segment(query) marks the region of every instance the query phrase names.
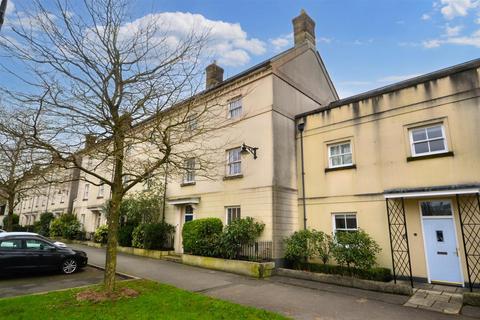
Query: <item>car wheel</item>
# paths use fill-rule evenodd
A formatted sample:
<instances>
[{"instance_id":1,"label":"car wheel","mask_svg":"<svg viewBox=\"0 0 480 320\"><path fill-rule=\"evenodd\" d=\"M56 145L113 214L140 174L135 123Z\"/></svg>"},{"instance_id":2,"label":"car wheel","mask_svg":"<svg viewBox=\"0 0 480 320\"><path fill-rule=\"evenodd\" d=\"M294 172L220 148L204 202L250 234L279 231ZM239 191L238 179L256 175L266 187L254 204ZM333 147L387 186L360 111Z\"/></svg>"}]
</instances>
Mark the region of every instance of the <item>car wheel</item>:
<instances>
[{"instance_id":1,"label":"car wheel","mask_svg":"<svg viewBox=\"0 0 480 320\"><path fill-rule=\"evenodd\" d=\"M75 272L77 270L78 266L78 265L75 259L71 258L67 258L69 259L65 259L62 264L61 269L64 274L71 274Z\"/></svg>"}]
</instances>

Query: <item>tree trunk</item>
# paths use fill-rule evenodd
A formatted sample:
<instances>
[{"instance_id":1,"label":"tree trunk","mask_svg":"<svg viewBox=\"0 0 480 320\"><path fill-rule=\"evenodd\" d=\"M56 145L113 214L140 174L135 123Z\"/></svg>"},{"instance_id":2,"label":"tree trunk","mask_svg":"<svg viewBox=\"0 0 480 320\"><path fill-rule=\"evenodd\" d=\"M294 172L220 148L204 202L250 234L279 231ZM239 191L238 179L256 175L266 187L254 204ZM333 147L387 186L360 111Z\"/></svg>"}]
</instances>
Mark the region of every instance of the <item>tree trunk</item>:
<instances>
[{"instance_id":1,"label":"tree trunk","mask_svg":"<svg viewBox=\"0 0 480 320\"><path fill-rule=\"evenodd\" d=\"M112 190L112 197L110 203L107 222L108 226L108 236L106 252L106 258L104 278L104 289L108 292L113 292L115 289L116 267L117 263L117 254L118 236L120 203L122 197L120 192Z\"/></svg>"},{"instance_id":2,"label":"tree trunk","mask_svg":"<svg viewBox=\"0 0 480 320\"><path fill-rule=\"evenodd\" d=\"M9 232L13 231L13 223L14 205L15 201L14 197L9 196L8 203L7 202L8 210L7 217L6 217L4 222L4 226L7 232Z\"/></svg>"}]
</instances>

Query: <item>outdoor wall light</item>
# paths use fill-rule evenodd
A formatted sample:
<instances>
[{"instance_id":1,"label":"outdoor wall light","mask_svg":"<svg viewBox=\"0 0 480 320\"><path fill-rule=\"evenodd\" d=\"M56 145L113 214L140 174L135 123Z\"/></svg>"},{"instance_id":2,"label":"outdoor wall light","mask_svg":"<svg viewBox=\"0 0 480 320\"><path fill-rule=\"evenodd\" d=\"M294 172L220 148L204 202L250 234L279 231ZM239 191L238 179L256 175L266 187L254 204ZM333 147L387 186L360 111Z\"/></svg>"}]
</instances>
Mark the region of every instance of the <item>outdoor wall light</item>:
<instances>
[{"instance_id":1,"label":"outdoor wall light","mask_svg":"<svg viewBox=\"0 0 480 320\"><path fill-rule=\"evenodd\" d=\"M243 142L241 149L241 154L244 155L249 153L252 154L254 159L257 159L257 152L258 148L257 147L253 147L249 146L244 143Z\"/></svg>"}]
</instances>

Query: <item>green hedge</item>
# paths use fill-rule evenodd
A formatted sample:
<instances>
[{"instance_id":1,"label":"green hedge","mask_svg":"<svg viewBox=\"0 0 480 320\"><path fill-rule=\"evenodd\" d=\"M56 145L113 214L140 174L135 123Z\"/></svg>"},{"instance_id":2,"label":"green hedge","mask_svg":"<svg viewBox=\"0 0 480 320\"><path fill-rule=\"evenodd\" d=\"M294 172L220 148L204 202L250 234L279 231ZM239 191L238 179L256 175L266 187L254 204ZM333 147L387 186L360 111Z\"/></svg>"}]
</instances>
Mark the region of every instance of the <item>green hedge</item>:
<instances>
[{"instance_id":1,"label":"green hedge","mask_svg":"<svg viewBox=\"0 0 480 320\"><path fill-rule=\"evenodd\" d=\"M137 226L133 229L132 236L132 246L138 248L155 250L164 249L172 249L168 244L168 237L170 237L175 230L175 227L169 224L164 222L148 224L142 224Z\"/></svg>"},{"instance_id":2,"label":"green hedge","mask_svg":"<svg viewBox=\"0 0 480 320\"><path fill-rule=\"evenodd\" d=\"M388 282L392 280L391 270L387 268L376 267L369 269L364 270L356 268L349 268L345 266L325 264L313 263L300 263L297 265L297 269L302 270L313 272L329 274L334 274L347 276L351 276L362 279L375 281Z\"/></svg>"},{"instance_id":3,"label":"green hedge","mask_svg":"<svg viewBox=\"0 0 480 320\"><path fill-rule=\"evenodd\" d=\"M82 234L82 227L80 223L77 219L75 215L71 214L62 214L61 216L53 220L50 226L50 237L62 237L70 240L79 238Z\"/></svg>"},{"instance_id":4,"label":"green hedge","mask_svg":"<svg viewBox=\"0 0 480 320\"><path fill-rule=\"evenodd\" d=\"M120 246L127 247L131 247L132 245L132 234L136 226L135 224L131 223L127 223L126 225L120 226L118 234L118 241Z\"/></svg>"},{"instance_id":5,"label":"green hedge","mask_svg":"<svg viewBox=\"0 0 480 320\"><path fill-rule=\"evenodd\" d=\"M108 226L106 225L101 225L95 231L94 236L94 240L97 244L98 243L106 244L108 239Z\"/></svg>"},{"instance_id":6,"label":"green hedge","mask_svg":"<svg viewBox=\"0 0 480 320\"><path fill-rule=\"evenodd\" d=\"M218 255L219 245L219 240L223 230L223 224L221 220L217 218L206 218L204 219L199 219L190 221L184 224L182 232L184 252L196 255L213 257Z\"/></svg>"}]
</instances>

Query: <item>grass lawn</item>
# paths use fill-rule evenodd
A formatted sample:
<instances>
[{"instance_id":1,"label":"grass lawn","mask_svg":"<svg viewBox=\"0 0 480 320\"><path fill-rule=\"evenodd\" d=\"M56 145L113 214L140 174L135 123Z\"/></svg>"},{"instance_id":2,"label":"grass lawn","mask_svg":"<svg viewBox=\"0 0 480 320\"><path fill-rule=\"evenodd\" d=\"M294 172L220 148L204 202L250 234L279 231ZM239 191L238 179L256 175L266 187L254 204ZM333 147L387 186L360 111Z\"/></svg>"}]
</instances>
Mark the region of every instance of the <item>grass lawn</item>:
<instances>
[{"instance_id":1,"label":"grass lawn","mask_svg":"<svg viewBox=\"0 0 480 320\"><path fill-rule=\"evenodd\" d=\"M117 283L118 288L126 287L139 291L139 296L132 298L124 298L114 301L107 301L94 303L76 300L76 294L86 288L75 289L38 295L32 295L10 298L0 299L0 316L2 320L11 319L118 319L260 319L287 319L277 314L216 299L146 280L121 281ZM99 288L97 285L91 288Z\"/></svg>"}]
</instances>

